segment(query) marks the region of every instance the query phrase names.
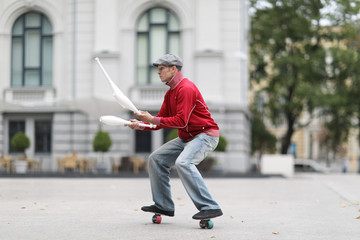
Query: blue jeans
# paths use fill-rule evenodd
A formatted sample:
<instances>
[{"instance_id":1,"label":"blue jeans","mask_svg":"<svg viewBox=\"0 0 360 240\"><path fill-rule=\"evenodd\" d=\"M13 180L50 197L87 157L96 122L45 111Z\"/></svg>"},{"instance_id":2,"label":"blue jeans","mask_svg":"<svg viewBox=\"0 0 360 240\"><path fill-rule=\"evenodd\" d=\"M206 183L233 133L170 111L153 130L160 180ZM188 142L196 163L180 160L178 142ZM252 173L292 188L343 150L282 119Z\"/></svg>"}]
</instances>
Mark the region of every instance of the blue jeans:
<instances>
[{"instance_id":1,"label":"blue jeans","mask_svg":"<svg viewBox=\"0 0 360 240\"><path fill-rule=\"evenodd\" d=\"M179 176L188 194L198 210L220 209L219 205L213 200L207 188L201 175L195 166L200 163L207 156L209 152L213 151L218 144L219 138L202 133L196 136L193 140L186 142L178 138L172 140L166 143L152 153L149 157L149 174L151 185L153 200L155 202L155 206L166 211L174 211L175 207L171 196L170 181L170 176L169 176L171 167L175 165Z\"/></svg>"}]
</instances>

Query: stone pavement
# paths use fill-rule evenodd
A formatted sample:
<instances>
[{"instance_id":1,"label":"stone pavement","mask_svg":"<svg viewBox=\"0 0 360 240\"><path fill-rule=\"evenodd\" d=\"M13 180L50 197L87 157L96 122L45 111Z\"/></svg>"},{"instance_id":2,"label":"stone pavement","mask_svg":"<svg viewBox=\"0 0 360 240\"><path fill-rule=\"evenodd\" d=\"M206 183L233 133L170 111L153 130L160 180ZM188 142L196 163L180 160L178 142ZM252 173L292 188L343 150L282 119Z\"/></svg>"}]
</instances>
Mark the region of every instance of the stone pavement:
<instances>
[{"instance_id":1,"label":"stone pavement","mask_svg":"<svg viewBox=\"0 0 360 240\"><path fill-rule=\"evenodd\" d=\"M0 240L82 239L86 240L125 239L197 239L234 239L265 240L269 239L306 240L332 240L360 239L360 174L334 175L302 174L289 179L279 177L263 178L206 178L206 182L213 196L223 208L224 216L214 219L214 229L200 229L197 221L190 219L197 211L187 195L179 179L173 177L171 181L173 196L176 207L175 218L163 217L163 222L159 225L151 223L152 214L141 212L140 207L152 203L148 178L0 178Z\"/></svg>"}]
</instances>

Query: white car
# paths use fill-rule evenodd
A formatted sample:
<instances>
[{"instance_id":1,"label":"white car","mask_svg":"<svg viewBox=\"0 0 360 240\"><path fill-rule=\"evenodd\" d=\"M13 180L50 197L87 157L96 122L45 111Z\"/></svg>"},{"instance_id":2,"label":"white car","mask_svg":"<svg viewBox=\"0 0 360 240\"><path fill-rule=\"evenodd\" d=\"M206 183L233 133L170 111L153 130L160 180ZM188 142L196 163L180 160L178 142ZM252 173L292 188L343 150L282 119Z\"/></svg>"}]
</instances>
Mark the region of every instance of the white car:
<instances>
[{"instance_id":1,"label":"white car","mask_svg":"<svg viewBox=\"0 0 360 240\"><path fill-rule=\"evenodd\" d=\"M294 168L295 172L312 172L327 173L330 171L324 167L317 162L313 160L309 159L295 159L294 162Z\"/></svg>"}]
</instances>

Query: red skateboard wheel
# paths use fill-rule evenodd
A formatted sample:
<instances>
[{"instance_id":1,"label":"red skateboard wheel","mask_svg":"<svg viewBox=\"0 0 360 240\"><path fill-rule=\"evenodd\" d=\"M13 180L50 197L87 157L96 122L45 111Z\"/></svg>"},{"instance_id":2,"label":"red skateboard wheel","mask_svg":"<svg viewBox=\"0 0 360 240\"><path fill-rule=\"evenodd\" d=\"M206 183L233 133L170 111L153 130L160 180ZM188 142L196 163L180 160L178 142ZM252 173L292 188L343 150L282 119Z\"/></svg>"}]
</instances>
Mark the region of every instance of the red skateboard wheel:
<instances>
[{"instance_id":1,"label":"red skateboard wheel","mask_svg":"<svg viewBox=\"0 0 360 240\"><path fill-rule=\"evenodd\" d=\"M152 218L152 222L156 224L160 224L162 219L161 216L162 215L155 214Z\"/></svg>"}]
</instances>

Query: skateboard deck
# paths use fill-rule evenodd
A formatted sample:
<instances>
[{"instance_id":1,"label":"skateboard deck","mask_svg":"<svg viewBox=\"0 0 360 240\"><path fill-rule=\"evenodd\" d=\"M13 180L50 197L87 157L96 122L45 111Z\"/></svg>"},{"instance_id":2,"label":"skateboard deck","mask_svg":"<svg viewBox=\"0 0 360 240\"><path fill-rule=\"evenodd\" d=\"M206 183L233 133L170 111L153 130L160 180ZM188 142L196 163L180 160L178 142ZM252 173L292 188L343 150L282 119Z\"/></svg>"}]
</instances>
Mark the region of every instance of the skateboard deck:
<instances>
[{"instance_id":1,"label":"skateboard deck","mask_svg":"<svg viewBox=\"0 0 360 240\"><path fill-rule=\"evenodd\" d=\"M200 228L205 229L211 229L215 226L214 225L213 221L209 218L210 219L201 219L199 223ZM162 220L162 214L158 213L152 213L154 214L152 218L152 222L155 224L160 224Z\"/></svg>"}]
</instances>

